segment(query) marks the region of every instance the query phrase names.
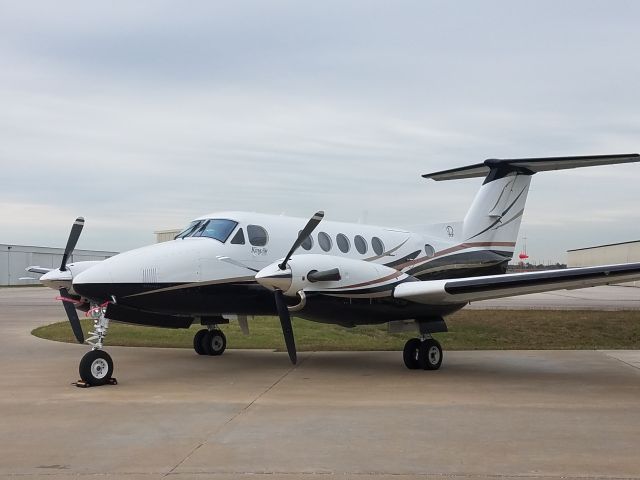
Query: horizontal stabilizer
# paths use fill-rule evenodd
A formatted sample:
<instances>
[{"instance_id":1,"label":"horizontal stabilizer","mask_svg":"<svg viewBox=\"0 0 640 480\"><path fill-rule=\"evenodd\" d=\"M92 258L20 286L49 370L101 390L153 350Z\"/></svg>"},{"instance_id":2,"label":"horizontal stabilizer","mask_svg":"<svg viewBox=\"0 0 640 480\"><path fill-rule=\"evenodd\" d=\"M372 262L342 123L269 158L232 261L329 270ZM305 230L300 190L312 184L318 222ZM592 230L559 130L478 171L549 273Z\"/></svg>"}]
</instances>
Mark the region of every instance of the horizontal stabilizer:
<instances>
[{"instance_id":1,"label":"horizontal stabilizer","mask_svg":"<svg viewBox=\"0 0 640 480\"><path fill-rule=\"evenodd\" d=\"M508 171L514 171L526 174L532 174L543 171L556 170L635 162L640 161L640 155L634 153L630 154L621 154L586 156L552 157L511 159L488 159L481 163L437 172L423 175L424 178L429 178L437 181L461 179L479 177L486 177L492 169L502 169Z\"/></svg>"},{"instance_id":2,"label":"horizontal stabilizer","mask_svg":"<svg viewBox=\"0 0 640 480\"><path fill-rule=\"evenodd\" d=\"M423 304L436 305L458 304L489 299L507 297L565 289L575 289L608 284L640 280L640 263L623 264L555 270L464 278L449 280L440 280L409 282L402 283L396 286L392 296Z\"/></svg>"}]
</instances>

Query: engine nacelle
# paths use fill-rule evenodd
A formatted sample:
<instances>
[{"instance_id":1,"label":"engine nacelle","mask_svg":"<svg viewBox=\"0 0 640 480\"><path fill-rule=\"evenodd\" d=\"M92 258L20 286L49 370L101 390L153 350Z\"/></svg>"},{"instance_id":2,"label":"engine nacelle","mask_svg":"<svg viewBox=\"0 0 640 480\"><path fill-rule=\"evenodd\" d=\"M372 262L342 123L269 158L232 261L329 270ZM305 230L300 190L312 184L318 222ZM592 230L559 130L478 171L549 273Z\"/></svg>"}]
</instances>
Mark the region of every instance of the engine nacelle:
<instances>
[{"instance_id":1,"label":"engine nacelle","mask_svg":"<svg viewBox=\"0 0 640 480\"><path fill-rule=\"evenodd\" d=\"M307 293L314 292L337 296L352 297L377 297L390 296L395 285L412 277L391 267L366 261L328 255L316 254L304 254L291 257L284 270L279 269L280 260L264 268L257 273L255 278L261 284L269 288L282 290L286 296L296 296L301 290Z\"/></svg>"},{"instance_id":2,"label":"engine nacelle","mask_svg":"<svg viewBox=\"0 0 640 480\"><path fill-rule=\"evenodd\" d=\"M66 269L62 271L59 269L54 269L42 275L39 280L42 284L50 288L57 290L61 288L66 288L69 292L74 294L77 293L73 289L72 282L75 277L86 270L102 262L100 261L79 261L77 262L66 264Z\"/></svg>"}]
</instances>

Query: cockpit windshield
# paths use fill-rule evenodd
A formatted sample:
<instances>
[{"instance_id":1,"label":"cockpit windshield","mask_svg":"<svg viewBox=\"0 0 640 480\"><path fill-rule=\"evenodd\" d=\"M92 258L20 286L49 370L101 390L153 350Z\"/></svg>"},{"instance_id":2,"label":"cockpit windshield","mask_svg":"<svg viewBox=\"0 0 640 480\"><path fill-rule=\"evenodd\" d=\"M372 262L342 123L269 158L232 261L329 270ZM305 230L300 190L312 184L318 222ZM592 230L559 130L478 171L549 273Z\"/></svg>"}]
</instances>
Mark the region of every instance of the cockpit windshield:
<instances>
[{"instance_id":1,"label":"cockpit windshield","mask_svg":"<svg viewBox=\"0 0 640 480\"><path fill-rule=\"evenodd\" d=\"M174 239L183 238L184 238L190 235L189 234L193 233L193 232L202 221L197 220L192 222L184 229L174 237Z\"/></svg>"},{"instance_id":2,"label":"cockpit windshield","mask_svg":"<svg viewBox=\"0 0 640 480\"><path fill-rule=\"evenodd\" d=\"M176 239L180 238L195 237L207 237L215 239L223 243L226 241L237 225L238 223L235 221L227 219L206 219L192 222L181 232L175 237Z\"/></svg>"}]
</instances>

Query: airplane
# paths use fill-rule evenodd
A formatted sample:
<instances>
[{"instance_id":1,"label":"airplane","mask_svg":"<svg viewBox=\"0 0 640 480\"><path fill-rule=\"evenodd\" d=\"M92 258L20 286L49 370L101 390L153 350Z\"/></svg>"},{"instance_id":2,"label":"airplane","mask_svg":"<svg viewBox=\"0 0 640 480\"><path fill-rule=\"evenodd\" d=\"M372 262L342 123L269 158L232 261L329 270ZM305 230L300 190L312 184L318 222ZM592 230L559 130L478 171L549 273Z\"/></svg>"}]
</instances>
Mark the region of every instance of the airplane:
<instances>
[{"instance_id":1,"label":"airplane","mask_svg":"<svg viewBox=\"0 0 640 480\"><path fill-rule=\"evenodd\" d=\"M77 342L86 342L76 310L85 311L95 325L87 341L92 349L80 359L79 376L88 385L101 385L110 382L114 369L112 358L103 348L110 321L170 328L189 328L193 323L204 326L194 335L193 348L200 355L220 356L226 349L226 338L219 326L229 322L229 316L236 316L244 333L248 332L248 316L278 315L290 360L294 365L298 359L290 315L313 321L350 327L399 321L413 321L420 335L407 341L403 350L403 362L408 369L439 370L443 359L442 346L431 334L447 331L446 317L474 301L562 289L573 289L640 279L640 263L506 274L507 264L512 259L532 176L538 172L640 161L638 154L484 160L484 162L423 175L435 182L480 177L485 178L463 220L424 226L410 230L322 220L325 215L321 210L308 219L243 212L218 212L196 218L171 241L138 248L101 261L68 263L85 223L80 216L71 229L60 268L28 267L27 271L42 274L40 282L58 291Z\"/></svg>"}]
</instances>

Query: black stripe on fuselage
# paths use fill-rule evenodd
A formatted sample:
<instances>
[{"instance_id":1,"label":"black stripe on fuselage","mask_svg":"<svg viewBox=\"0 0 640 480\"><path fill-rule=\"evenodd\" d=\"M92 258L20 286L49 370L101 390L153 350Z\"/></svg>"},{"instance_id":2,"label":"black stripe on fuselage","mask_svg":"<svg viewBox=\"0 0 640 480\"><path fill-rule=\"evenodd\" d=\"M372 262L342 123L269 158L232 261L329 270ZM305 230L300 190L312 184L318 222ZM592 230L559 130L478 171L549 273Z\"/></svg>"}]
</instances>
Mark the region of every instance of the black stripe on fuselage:
<instances>
[{"instance_id":1,"label":"black stripe on fuselage","mask_svg":"<svg viewBox=\"0 0 640 480\"><path fill-rule=\"evenodd\" d=\"M250 282L220 283L212 284L205 282L198 286L191 283L163 283L152 286L138 283L122 283L86 284L74 285L74 289L82 296L98 302L109 300L113 296L119 304L144 310L174 314L210 315L222 312L253 315L270 314L275 313L273 293L254 281Z\"/></svg>"}]
</instances>

